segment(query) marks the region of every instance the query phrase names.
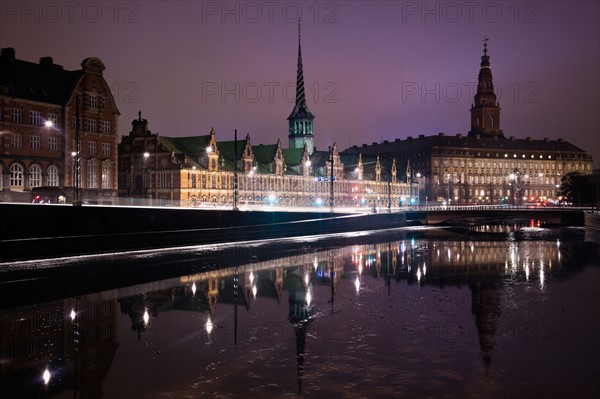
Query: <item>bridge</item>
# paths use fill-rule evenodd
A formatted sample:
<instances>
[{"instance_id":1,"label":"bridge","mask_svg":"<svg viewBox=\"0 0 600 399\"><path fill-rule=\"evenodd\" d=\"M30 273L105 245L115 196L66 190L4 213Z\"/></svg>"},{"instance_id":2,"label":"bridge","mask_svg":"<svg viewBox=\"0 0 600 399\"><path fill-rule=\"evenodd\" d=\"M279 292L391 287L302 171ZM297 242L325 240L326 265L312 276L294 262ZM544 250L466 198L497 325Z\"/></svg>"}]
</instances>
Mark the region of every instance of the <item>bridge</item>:
<instances>
[{"instance_id":1,"label":"bridge","mask_svg":"<svg viewBox=\"0 0 600 399\"><path fill-rule=\"evenodd\" d=\"M582 225L584 211L590 208L570 207L554 207L521 205L523 206L503 205L498 206L490 205L474 205L472 206L450 206L418 207L406 209L406 218L408 222L430 225L441 224L459 224L463 225L511 221L542 223L561 225Z\"/></svg>"}]
</instances>

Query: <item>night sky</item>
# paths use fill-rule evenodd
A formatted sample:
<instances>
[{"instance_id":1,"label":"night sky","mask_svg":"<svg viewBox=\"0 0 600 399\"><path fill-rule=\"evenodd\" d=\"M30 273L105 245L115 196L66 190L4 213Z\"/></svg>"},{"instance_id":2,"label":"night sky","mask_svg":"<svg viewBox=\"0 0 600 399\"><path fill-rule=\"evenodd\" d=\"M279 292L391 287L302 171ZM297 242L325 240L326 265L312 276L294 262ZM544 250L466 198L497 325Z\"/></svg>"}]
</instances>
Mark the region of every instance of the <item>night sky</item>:
<instances>
[{"instance_id":1,"label":"night sky","mask_svg":"<svg viewBox=\"0 0 600 399\"><path fill-rule=\"evenodd\" d=\"M479 2L345 1L334 2L294 1L223 2L199 1L98 1L70 2L0 1L0 47L14 47L18 59L35 62L47 55L69 70L78 69L84 57L98 57L106 64L105 78L111 87L120 112L119 135L128 134L139 109L149 121L151 130L167 136L205 135L214 126L218 140L232 140L236 128L241 139L249 131L253 144L276 142L279 137L287 148L287 118L293 107L297 57L297 16L302 14L302 49L308 106L315 116L315 144L322 151L335 142L340 150L352 145L424 135L466 133L470 128L469 110L475 89L484 35L489 37L488 47L495 86L502 111L500 122L505 136L565 139L592 154L596 168L600 159L600 1Z\"/></svg>"}]
</instances>

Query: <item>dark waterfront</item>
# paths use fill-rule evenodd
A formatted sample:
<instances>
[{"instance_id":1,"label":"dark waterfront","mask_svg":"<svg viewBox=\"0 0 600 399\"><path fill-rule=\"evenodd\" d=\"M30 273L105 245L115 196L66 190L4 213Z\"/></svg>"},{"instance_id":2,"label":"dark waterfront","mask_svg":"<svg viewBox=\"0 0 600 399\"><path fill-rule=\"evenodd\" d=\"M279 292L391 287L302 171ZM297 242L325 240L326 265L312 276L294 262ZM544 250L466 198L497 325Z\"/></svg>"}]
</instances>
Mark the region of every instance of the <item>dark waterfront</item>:
<instances>
[{"instance_id":1,"label":"dark waterfront","mask_svg":"<svg viewBox=\"0 0 600 399\"><path fill-rule=\"evenodd\" d=\"M1 265L0 391L3 398L51 397L60 398L333 397L428 397L473 398L595 397L600 391L600 240L597 234L581 228L545 228L534 223L527 226L506 225L465 228L408 228L370 235L352 234L321 238L296 239L232 247L203 247Z\"/></svg>"}]
</instances>

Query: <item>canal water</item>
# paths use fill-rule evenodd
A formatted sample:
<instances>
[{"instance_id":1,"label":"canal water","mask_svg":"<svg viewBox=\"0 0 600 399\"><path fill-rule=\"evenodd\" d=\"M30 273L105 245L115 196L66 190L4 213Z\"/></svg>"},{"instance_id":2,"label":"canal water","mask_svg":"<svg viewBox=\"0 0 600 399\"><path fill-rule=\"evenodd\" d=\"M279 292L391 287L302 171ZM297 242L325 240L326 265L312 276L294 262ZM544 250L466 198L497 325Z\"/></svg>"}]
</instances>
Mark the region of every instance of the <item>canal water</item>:
<instances>
[{"instance_id":1,"label":"canal water","mask_svg":"<svg viewBox=\"0 0 600 399\"><path fill-rule=\"evenodd\" d=\"M505 225L452 228L406 228L381 233L357 234L256 243L216 248L202 247L71 259L34 264L3 266L3 271L21 268L48 270L42 277L4 280L0 314L0 390L2 398L234 398L238 397L375 398L592 398L600 394L600 238L583 228L547 228L534 223L526 226Z\"/></svg>"}]
</instances>

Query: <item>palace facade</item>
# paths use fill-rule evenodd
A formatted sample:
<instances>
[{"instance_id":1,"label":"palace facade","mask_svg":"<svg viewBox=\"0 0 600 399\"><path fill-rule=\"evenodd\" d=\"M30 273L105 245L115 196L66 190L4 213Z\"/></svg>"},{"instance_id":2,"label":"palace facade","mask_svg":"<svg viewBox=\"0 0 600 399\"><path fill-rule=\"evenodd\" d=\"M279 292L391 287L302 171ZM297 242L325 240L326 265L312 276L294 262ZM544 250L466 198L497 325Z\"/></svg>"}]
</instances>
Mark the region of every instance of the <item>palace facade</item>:
<instances>
[{"instance_id":1,"label":"palace facade","mask_svg":"<svg viewBox=\"0 0 600 399\"><path fill-rule=\"evenodd\" d=\"M495 95L486 39L479 71L477 91L470 111L471 129L466 135L460 134L450 136L443 133L431 136L420 135L416 138L410 137L404 140L397 139L393 142L374 143L370 145L354 146L342 152L342 156L354 154L371 157L378 156L386 160L395 159L402 165L410 163L412 170L408 175L410 181L419 183L420 202L429 202L457 204L473 203L492 204L533 202L558 200L558 190L563 176L570 172L578 172L584 175L592 174L592 158L583 150L563 139L553 140L547 138L541 139L506 137L501 129L500 120L501 109Z\"/></svg>"},{"instance_id":2,"label":"palace facade","mask_svg":"<svg viewBox=\"0 0 600 399\"><path fill-rule=\"evenodd\" d=\"M88 203L111 203L117 194L117 180L118 110L107 82L103 78L104 64L98 58L88 58L82 61L81 70L67 71L62 66L54 64L52 58L43 56L38 64L16 59L14 48L3 48L0 57L0 201L32 201L33 193L39 193L38 199L54 202L71 202L75 200L75 187L80 193L80 199ZM79 152L75 141L79 136ZM79 165L79 173L75 172Z\"/></svg>"}]
</instances>

